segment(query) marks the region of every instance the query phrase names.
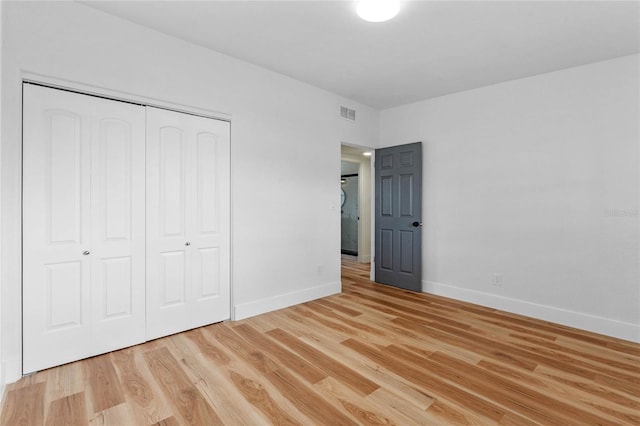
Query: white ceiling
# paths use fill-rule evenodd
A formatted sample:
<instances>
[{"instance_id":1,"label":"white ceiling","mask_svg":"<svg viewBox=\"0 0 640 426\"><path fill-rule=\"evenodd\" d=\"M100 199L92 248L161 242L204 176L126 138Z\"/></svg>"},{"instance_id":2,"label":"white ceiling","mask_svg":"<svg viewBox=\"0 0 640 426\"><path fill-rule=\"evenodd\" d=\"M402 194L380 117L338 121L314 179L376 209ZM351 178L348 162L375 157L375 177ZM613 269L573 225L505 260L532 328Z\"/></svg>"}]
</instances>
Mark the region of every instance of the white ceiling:
<instances>
[{"instance_id":1,"label":"white ceiling","mask_svg":"<svg viewBox=\"0 0 640 426\"><path fill-rule=\"evenodd\" d=\"M397 18L385 23L369 23L357 18L354 1L90 1L87 5L168 34L261 66L380 109L510 80L639 52L640 5L639 1L405 1Z\"/></svg>"}]
</instances>

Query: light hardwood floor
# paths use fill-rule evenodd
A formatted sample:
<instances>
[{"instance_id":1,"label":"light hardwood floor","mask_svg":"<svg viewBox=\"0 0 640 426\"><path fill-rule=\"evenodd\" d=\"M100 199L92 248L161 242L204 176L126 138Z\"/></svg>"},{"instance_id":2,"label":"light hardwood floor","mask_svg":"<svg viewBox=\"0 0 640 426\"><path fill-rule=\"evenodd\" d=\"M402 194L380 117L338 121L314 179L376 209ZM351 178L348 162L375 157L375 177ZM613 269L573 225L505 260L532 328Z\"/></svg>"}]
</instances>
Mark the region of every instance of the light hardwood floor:
<instances>
[{"instance_id":1,"label":"light hardwood floor","mask_svg":"<svg viewBox=\"0 0 640 426\"><path fill-rule=\"evenodd\" d=\"M43 371L7 386L0 418L1 425L149 425L153 424L240 425L286 424L319 425L366 424L536 424L551 425L640 424L640 345L474 305L425 294L416 294L372 283L368 279L368 267L343 258L343 293L242 321L216 324L123 350Z\"/></svg>"}]
</instances>

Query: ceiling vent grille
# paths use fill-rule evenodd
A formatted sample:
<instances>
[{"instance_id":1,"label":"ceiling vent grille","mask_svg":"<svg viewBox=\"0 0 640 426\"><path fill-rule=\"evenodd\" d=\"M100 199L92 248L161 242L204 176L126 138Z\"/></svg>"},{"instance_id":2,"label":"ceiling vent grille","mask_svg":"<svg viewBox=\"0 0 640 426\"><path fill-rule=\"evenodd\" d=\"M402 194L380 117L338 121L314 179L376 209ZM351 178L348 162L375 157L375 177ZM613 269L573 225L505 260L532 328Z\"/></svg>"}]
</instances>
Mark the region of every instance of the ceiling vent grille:
<instances>
[{"instance_id":1,"label":"ceiling vent grille","mask_svg":"<svg viewBox=\"0 0 640 426\"><path fill-rule=\"evenodd\" d=\"M349 108L345 106L340 106L340 117L341 117L348 120L355 121L356 119L356 111L353 109Z\"/></svg>"}]
</instances>

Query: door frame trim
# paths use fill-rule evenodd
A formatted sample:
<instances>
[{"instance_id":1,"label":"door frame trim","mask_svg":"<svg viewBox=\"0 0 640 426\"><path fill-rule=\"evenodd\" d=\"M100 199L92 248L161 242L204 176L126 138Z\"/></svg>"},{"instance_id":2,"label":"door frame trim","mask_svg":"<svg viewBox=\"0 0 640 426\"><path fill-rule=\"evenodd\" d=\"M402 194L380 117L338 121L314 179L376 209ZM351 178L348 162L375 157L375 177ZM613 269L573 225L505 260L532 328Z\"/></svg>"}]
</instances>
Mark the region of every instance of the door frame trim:
<instances>
[{"instance_id":1,"label":"door frame trim","mask_svg":"<svg viewBox=\"0 0 640 426\"><path fill-rule=\"evenodd\" d=\"M115 90L107 88L49 76L41 74L23 71L21 75L21 82L35 84L47 87L75 92L86 95L95 96L112 100L171 110L178 112L201 116L208 118L232 122L232 114L192 106L149 97L143 95Z\"/></svg>"},{"instance_id":2,"label":"door frame trim","mask_svg":"<svg viewBox=\"0 0 640 426\"><path fill-rule=\"evenodd\" d=\"M368 162L370 167L369 186L368 190L370 195L369 212L369 222L370 248L369 246L370 279L374 282L375 274L374 252L375 248L375 219L374 215L375 209L375 183L373 178L375 171L375 150L378 148L360 145L341 140L340 145L371 151L372 155L367 157L366 156L358 157L346 155L346 161L356 162L359 163L359 193L360 217L362 217L361 210L364 186L361 179L363 172L363 164ZM360 246L362 233L362 221L359 221L358 230L359 237L358 246L359 253L358 258L361 259L361 250ZM344 159L341 153L340 160Z\"/></svg>"}]
</instances>

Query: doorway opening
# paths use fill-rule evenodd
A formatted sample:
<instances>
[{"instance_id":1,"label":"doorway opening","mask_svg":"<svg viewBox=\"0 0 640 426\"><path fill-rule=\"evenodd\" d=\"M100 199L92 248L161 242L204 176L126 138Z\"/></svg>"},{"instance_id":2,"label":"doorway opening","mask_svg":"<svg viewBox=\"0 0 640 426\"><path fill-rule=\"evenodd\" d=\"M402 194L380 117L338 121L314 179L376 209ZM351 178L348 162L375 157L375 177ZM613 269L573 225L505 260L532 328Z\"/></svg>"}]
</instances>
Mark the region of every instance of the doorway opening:
<instances>
[{"instance_id":1,"label":"doorway opening","mask_svg":"<svg viewBox=\"0 0 640 426\"><path fill-rule=\"evenodd\" d=\"M341 204L341 255L364 264L370 264L372 259L372 157L373 149L342 144L341 149L341 171L340 182Z\"/></svg>"}]
</instances>

